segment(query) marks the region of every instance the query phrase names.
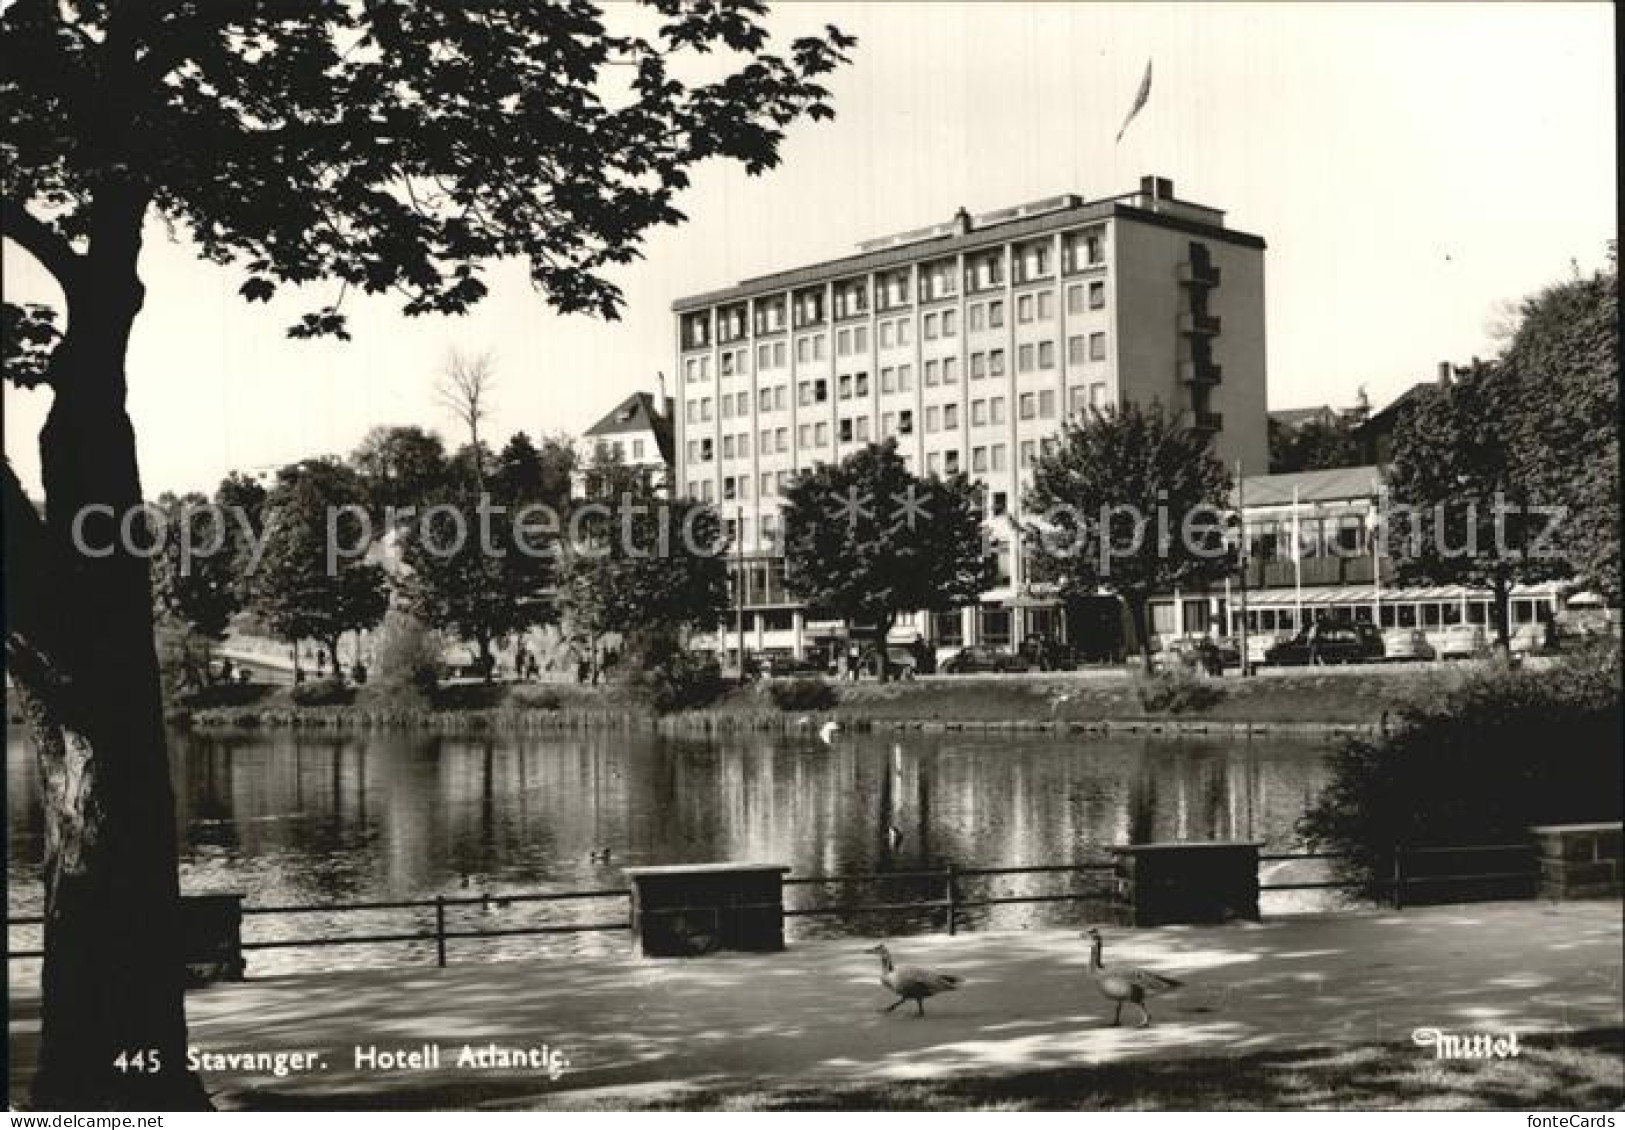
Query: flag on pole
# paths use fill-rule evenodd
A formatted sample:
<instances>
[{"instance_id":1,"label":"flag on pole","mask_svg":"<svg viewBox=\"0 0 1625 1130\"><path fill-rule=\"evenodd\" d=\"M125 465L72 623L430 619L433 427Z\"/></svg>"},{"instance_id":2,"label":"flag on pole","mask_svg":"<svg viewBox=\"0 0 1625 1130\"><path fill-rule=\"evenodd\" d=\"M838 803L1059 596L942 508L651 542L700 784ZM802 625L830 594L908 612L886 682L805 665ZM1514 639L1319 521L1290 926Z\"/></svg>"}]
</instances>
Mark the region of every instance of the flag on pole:
<instances>
[{"instance_id":1,"label":"flag on pole","mask_svg":"<svg viewBox=\"0 0 1625 1130\"><path fill-rule=\"evenodd\" d=\"M1119 143L1130 124L1147 103L1151 89L1152 79L1152 61L1148 58L1146 69L1133 104L1120 129L1116 139Z\"/></svg>"}]
</instances>

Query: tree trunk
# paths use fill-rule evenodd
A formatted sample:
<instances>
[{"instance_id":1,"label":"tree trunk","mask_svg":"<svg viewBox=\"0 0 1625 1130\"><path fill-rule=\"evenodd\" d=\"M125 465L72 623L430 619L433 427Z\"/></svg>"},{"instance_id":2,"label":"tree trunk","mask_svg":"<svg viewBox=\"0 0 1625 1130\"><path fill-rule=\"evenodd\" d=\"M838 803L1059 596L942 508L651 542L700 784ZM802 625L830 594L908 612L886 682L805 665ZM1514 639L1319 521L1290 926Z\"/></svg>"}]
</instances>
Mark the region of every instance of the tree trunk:
<instances>
[{"instance_id":1,"label":"tree trunk","mask_svg":"<svg viewBox=\"0 0 1625 1130\"><path fill-rule=\"evenodd\" d=\"M489 636L482 634L476 634L476 642L480 659L480 664L483 681L486 685L491 685L493 681L494 669L494 659L491 646L492 642Z\"/></svg>"},{"instance_id":2,"label":"tree trunk","mask_svg":"<svg viewBox=\"0 0 1625 1130\"><path fill-rule=\"evenodd\" d=\"M89 505L111 506L114 515L84 522L82 545L97 550L117 544L119 516L142 501L132 428L125 410L124 360L129 331L143 294L126 246L127 274L90 259L83 286L70 290L68 335L57 349L64 361L40 444L48 513L41 523L7 472L8 662L26 711L40 767L45 825L42 1023L32 1103L44 1109L207 1109L201 1081L187 1069L174 801L166 747L147 560L117 548L103 559L77 552L72 543L73 518Z\"/></svg>"},{"instance_id":3,"label":"tree trunk","mask_svg":"<svg viewBox=\"0 0 1625 1130\"><path fill-rule=\"evenodd\" d=\"M1154 674L1149 627L1148 608L1148 598L1141 595L1131 595L1123 597L1128 603L1132 623L1134 627L1141 658L1142 672L1148 676Z\"/></svg>"},{"instance_id":4,"label":"tree trunk","mask_svg":"<svg viewBox=\"0 0 1625 1130\"><path fill-rule=\"evenodd\" d=\"M1510 583L1497 577L1491 585L1495 613L1493 626L1495 635L1494 643L1495 649L1504 655L1510 653Z\"/></svg>"}]
</instances>

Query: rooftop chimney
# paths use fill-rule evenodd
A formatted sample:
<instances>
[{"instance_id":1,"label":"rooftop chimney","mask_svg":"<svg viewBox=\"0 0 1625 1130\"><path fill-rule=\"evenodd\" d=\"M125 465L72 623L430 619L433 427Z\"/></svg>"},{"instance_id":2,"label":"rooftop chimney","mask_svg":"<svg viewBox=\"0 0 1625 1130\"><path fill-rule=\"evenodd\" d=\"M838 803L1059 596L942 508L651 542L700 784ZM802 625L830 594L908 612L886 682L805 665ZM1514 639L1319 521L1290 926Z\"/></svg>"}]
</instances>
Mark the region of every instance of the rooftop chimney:
<instances>
[{"instance_id":1,"label":"rooftop chimney","mask_svg":"<svg viewBox=\"0 0 1625 1130\"><path fill-rule=\"evenodd\" d=\"M1448 361L1439 361L1437 368L1437 377L1438 383L1442 386L1447 386L1451 383L1452 375L1452 364Z\"/></svg>"},{"instance_id":2,"label":"rooftop chimney","mask_svg":"<svg viewBox=\"0 0 1625 1130\"><path fill-rule=\"evenodd\" d=\"M972 229L972 219L966 208L962 206L955 213L953 221L957 235L967 235Z\"/></svg>"}]
</instances>

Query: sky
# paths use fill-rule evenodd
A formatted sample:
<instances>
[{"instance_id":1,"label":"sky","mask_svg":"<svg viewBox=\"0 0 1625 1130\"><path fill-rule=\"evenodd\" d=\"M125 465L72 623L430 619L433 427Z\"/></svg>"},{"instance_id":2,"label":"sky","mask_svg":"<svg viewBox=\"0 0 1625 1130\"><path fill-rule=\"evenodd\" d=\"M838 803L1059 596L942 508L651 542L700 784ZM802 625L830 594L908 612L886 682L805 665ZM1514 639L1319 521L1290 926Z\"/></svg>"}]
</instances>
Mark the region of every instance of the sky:
<instances>
[{"instance_id":1,"label":"sky","mask_svg":"<svg viewBox=\"0 0 1625 1130\"><path fill-rule=\"evenodd\" d=\"M612 274L627 296L621 322L551 312L514 263L490 271L491 296L467 317L406 319L389 299L347 299L352 342L297 342L283 332L305 306L245 304L236 294L244 272L203 262L154 222L140 264L148 292L130 349L130 400L147 494L197 488L209 493L225 472L350 451L373 424L418 424L456 435L432 389L449 349L492 354L498 378L489 435L580 433L627 395L673 373L673 299L851 252L860 240L1065 192L1096 198L1129 190L1151 172L1175 181L1177 196L1227 210L1229 225L1265 237L1269 406L1352 405L1361 386L1378 408L1445 360L1494 354L1493 325L1504 303L1601 264L1617 223L1613 11L1611 4L1171 5L980 3L778 4L770 23L780 44L828 21L860 37L851 65L830 79L837 119L793 126L778 168L755 178L729 162L706 163L678 202L689 222L648 236L642 261ZM50 392L5 388L5 450L26 486L38 490L37 440ZM47 300L53 292L38 267L7 241L4 261L7 298ZM1155 65L1150 100L1119 144L1113 142L1149 58Z\"/></svg>"}]
</instances>

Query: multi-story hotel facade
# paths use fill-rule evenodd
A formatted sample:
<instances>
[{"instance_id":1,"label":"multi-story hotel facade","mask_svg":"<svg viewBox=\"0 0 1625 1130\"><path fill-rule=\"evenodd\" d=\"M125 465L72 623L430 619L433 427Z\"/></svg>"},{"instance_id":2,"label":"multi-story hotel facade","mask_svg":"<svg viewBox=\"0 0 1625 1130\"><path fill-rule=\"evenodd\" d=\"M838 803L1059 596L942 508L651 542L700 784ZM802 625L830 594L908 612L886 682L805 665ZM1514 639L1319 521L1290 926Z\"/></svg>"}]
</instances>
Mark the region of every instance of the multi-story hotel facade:
<instances>
[{"instance_id":1,"label":"multi-story hotel facade","mask_svg":"<svg viewBox=\"0 0 1625 1130\"><path fill-rule=\"evenodd\" d=\"M936 643L1017 645L1028 631L1061 632L1052 603L1033 596L1014 532L1032 463L1070 415L1097 406L1159 401L1191 427L1210 431L1216 455L1248 475L1267 467L1264 239L1226 226L1219 209L1178 199L1169 180L1145 176L1138 191L1091 202L1069 194L973 217L962 210L948 223L864 242L855 255L769 275L674 302L678 384L674 483L688 496L715 504L742 546L746 647L801 650L821 626L809 625L785 586L777 545L781 491L797 472L891 438L916 474L966 473L985 490L990 531L1000 554L999 580L977 607L911 624ZM729 623L725 646L738 646Z\"/></svg>"}]
</instances>

